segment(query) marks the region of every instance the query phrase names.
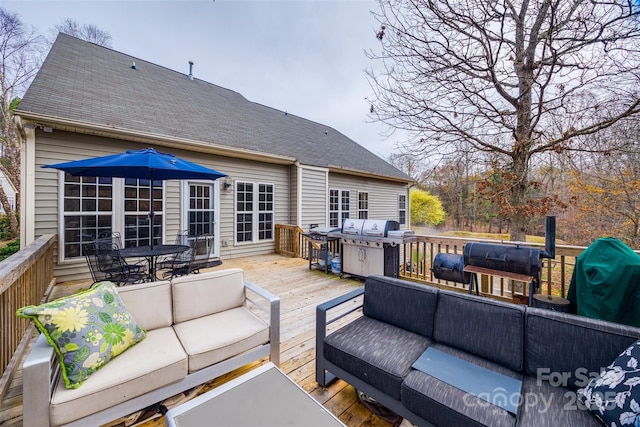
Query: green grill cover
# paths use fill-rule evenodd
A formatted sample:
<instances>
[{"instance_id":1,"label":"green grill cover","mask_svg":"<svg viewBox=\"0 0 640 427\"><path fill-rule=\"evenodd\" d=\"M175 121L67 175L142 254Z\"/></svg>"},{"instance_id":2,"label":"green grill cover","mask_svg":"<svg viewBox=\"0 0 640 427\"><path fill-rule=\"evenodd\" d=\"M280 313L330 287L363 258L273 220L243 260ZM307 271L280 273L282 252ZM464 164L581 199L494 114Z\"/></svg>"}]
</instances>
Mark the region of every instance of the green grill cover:
<instances>
[{"instance_id":1,"label":"green grill cover","mask_svg":"<svg viewBox=\"0 0 640 427\"><path fill-rule=\"evenodd\" d=\"M608 237L597 240L578 256L570 285L568 296L573 311L582 316L610 321L640 327L640 256L620 240L612 237Z\"/></svg>"}]
</instances>

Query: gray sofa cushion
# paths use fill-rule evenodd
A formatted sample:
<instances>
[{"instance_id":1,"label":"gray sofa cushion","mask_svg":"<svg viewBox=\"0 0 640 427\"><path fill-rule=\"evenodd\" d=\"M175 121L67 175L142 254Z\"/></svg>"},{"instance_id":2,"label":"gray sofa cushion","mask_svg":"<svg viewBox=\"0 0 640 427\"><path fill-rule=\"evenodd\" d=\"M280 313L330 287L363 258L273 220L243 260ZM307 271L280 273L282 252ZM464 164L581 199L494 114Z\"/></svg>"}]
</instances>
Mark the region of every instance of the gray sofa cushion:
<instances>
[{"instance_id":1,"label":"gray sofa cushion","mask_svg":"<svg viewBox=\"0 0 640 427\"><path fill-rule=\"evenodd\" d=\"M561 386L554 386L545 381L539 381L535 378L526 376L523 383L522 400L518 414L517 427L553 427L557 426L570 427L602 427L602 423L585 408L579 406L575 391Z\"/></svg>"},{"instance_id":2,"label":"gray sofa cushion","mask_svg":"<svg viewBox=\"0 0 640 427\"><path fill-rule=\"evenodd\" d=\"M482 399L476 397L420 371L412 369L403 383L401 389L401 394L403 405L412 412L435 425L458 426L514 426L516 421L515 415ZM522 373L512 371L498 364L459 350L438 344L433 344L432 347L482 367L516 379L522 379Z\"/></svg>"},{"instance_id":3,"label":"gray sofa cushion","mask_svg":"<svg viewBox=\"0 0 640 427\"><path fill-rule=\"evenodd\" d=\"M522 371L524 366L524 306L500 302L488 298L441 290L438 295L434 333L434 341L457 348L503 365L508 368L517 371Z\"/></svg>"},{"instance_id":4,"label":"gray sofa cushion","mask_svg":"<svg viewBox=\"0 0 640 427\"><path fill-rule=\"evenodd\" d=\"M369 317L421 335L431 339L433 335L434 320L438 293L438 288L421 284L417 284L403 280L382 276L371 275L367 277L365 284L365 291L363 313Z\"/></svg>"},{"instance_id":5,"label":"gray sofa cushion","mask_svg":"<svg viewBox=\"0 0 640 427\"><path fill-rule=\"evenodd\" d=\"M597 376L601 369L612 363L618 355L636 341L640 335L640 328L569 314L528 307L526 315L525 349L525 371L527 375L544 380L549 380L554 384L572 388L580 388L586 386L590 377Z\"/></svg>"},{"instance_id":6,"label":"gray sofa cushion","mask_svg":"<svg viewBox=\"0 0 640 427\"><path fill-rule=\"evenodd\" d=\"M325 337L324 356L327 360L397 400L400 400L400 387L403 379L410 370L412 365L431 343L429 339L415 333L363 316Z\"/></svg>"}]
</instances>

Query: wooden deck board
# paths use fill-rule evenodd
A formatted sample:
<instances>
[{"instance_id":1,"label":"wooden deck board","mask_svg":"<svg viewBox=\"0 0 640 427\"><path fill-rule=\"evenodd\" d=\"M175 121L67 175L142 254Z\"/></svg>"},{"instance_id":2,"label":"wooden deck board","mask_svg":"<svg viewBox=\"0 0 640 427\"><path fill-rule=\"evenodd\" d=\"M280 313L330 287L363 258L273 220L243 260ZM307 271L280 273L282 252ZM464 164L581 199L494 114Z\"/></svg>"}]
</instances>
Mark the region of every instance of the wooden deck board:
<instances>
[{"instance_id":1,"label":"wooden deck board","mask_svg":"<svg viewBox=\"0 0 640 427\"><path fill-rule=\"evenodd\" d=\"M315 308L318 304L362 286L361 282L351 279L342 279L332 274L326 274L319 270L309 270L307 260L276 255L265 255L231 260L224 260L222 265L214 269L238 267L244 270L246 279L281 297L281 361L280 368L314 398L321 403L349 427L363 427L367 426L388 427L392 425L375 415L358 401L355 389L340 379L323 389L315 382ZM22 426L22 372L20 368L16 374L6 398L0 406L0 427ZM266 359L245 366L204 385L199 393L205 392L233 379L266 362ZM67 283L57 285L52 294L52 298L70 294L87 287L87 282ZM158 417L138 424L142 427L160 427L165 425L164 417ZM334 329L348 320L348 316L332 324L330 329ZM120 423L117 427L124 427L125 423ZM411 425L405 421L402 425Z\"/></svg>"}]
</instances>

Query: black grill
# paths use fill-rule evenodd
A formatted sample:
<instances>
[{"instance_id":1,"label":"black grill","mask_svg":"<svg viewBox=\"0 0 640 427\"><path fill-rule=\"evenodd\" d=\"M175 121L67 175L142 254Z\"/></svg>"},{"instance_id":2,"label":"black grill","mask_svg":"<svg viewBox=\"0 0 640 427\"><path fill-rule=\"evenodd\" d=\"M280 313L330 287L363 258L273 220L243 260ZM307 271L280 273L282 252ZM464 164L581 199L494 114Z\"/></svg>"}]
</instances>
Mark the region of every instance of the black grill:
<instances>
[{"instance_id":1,"label":"black grill","mask_svg":"<svg viewBox=\"0 0 640 427\"><path fill-rule=\"evenodd\" d=\"M471 273L464 272L464 262L463 255L459 254L439 253L434 256L432 271L435 278L460 283L465 283L469 284L471 279Z\"/></svg>"},{"instance_id":2,"label":"black grill","mask_svg":"<svg viewBox=\"0 0 640 427\"><path fill-rule=\"evenodd\" d=\"M465 244L463 255L443 253L439 253L434 257L432 270L435 277L439 279L469 284L469 293L471 293L474 279L476 283L476 293L478 293L478 286L476 274L490 274L501 275L516 280L529 282L529 305L532 305L532 298L539 284L543 258L555 258L555 216L546 216L546 229L545 250L520 244L516 245L507 245L471 242Z\"/></svg>"},{"instance_id":3,"label":"black grill","mask_svg":"<svg viewBox=\"0 0 640 427\"><path fill-rule=\"evenodd\" d=\"M483 243L467 243L464 247L464 265L478 267L529 276L538 277L541 267L542 250L536 248L521 246L514 246Z\"/></svg>"}]
</instances>

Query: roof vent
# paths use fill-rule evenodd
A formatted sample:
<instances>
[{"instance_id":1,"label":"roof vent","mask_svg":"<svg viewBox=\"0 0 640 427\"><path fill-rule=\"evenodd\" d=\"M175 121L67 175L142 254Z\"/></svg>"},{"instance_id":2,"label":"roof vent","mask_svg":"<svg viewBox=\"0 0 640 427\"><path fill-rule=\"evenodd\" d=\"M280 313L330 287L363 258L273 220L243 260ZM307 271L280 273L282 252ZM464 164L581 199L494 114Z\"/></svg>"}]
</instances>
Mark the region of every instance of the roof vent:
<instances>
[{"instance_id":1,"label":"roof vent","mask_svg":"<svg viewBox=\"0 0 640 427\"><path fill-rule=\"evenodd\" d=\"M137 68L135 62L132 62L132 64L130 68L134 70L138 69Z\"/></svg>"},{"instance_id":2,"label":"roof vent","mask_svg":"<svg viewBox=\"0 0 640 427\"><path fill-rule=\"evenodd\" d=\"M189 61L189 74L188 76L189 80L193 80L193 74L192 72L194 63L191 61Z\"/></svg>"}]
</instances>

